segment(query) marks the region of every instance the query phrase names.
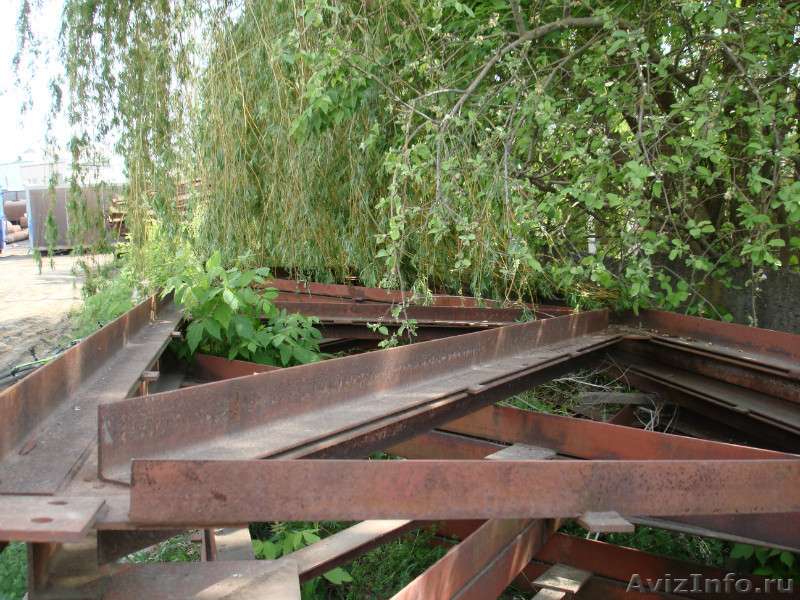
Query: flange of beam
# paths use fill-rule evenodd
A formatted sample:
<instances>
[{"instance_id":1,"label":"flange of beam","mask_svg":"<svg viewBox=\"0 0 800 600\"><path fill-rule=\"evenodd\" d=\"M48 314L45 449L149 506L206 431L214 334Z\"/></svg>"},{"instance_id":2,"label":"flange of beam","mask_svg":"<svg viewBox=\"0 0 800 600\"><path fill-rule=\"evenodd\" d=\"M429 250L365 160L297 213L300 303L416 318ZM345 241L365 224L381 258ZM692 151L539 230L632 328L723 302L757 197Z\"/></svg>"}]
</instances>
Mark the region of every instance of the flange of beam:
<instances>
[{"instance_id":1,"label":"flange of beam","mask_svg":"<svg viewBox=\"0 0 800 600\"><path fill-rule=\"evenodd\" d=\"M451 338L348 357L100 406L98 411L100 476L111 481L129 482L131 458L230 459L274 457L323 456L333 446L335 456L365 456L544 381L600 357L600 351L621 339L617 331L607 329L607 311L596 311L522 324Z\"/></svg>"},{"instance_id":2,"label":"flange of beam","mask_svg":"<svg viewBox=\"0 0 800 600\"><path fill-rule=\"evenodd\" d=\"M104 500L95 498L82 498L72 497L68 498L45 496L9 496L0 497L0 540L7 541L42 542L80 542L95 520L98 512L104 504Z\"/></svg>"},{"instance_id":3,"label":"flange of beam","mask_svg":"<svg viewBox=\"0 0 800 600\"><path fill-rule=\"evenodd\" d=\"M181 319L170 298L162 300L152 297L96 332L62 355L0 394L0 493L27 494L54 494L85 458L96 433L96 410L99 403L123 399L133 393L139 385L142 372L148 369L159 356L170 340L170 334Z\"/></svg>"},{"instance_id":4,"label":"flange of beam","mask_svg":"<svg viewBox=\"0 0 800 600\"><path fill-rule=\"evenodd\" d=\"M318 460L284 461L179 461L135 460L132 467L131 520L143 526L200 526L257 521L342 520L371 519L573 518L588 511L614 511L627 516L665 516L719 514L800 512L800 460L582 461L364 461Z\"/></svg>"},{"instance_id":5,"label":"flange of beam","mask_svg":"<svg viewBox=\"0 0 800 600\"><path fill-rule=\"evenodd\" d=\"M468 326L477 327L494 327L517 323L522 319L524 313L522 309L452 307L448 306L406 306L398 318L392 315L393 308L384 304L368 304L348 302L321 302L310 304L301 302L275 301L275 306L280 309L284 309L289 313L301 313L318 317L323 323L352 324L383 323L399 323L404 318L416 320L418 326L436 325L455 328Z\"/></svg>"},{"instance_id":6,"label":"flange of beam","mask_svg":"<svg viewBox=\"0 0 800 600\"><path fill-rule=\"evenodd\" d=\"M556 450L559 454L584 459L670 460L685 459L713 459L724 460L769 459L800 460L798 455L636 429L615 425L522 410L510 407L491 406L448 424L443 429L468 436L511 444L520 443L545 446ZM692 533L737 541L747 538L752 542L787 548L796 548L800 537L800 514L755 514L751 515L709 515L675 518L673 523L661 521L653 526L691 532L687 527L699 528ZM450 437L442 432L431 432L410 441L395 449L398 455L410 458L476 458L491 451L490 441L478 443L459 437Z\"/></svg>"},{"instance_id":7,"label":"flange of beam","mask_svg":"<svg viewBox=\"0 0 800 600\"><path fill-rule=\"evenodd\" d=\"M293 561L249 561L210 562L132 563L115 564L83 584L71 580L49 582L31 595L32 600L39 598L94 598L106 600L129 600L133 598L146 598L150 600L196 600L200 599L275 600L301 600L297 566Z\"/></svg>"},{"instance_id":8,"label":"flange of beam","mask_svg":"<svg viewBox=\"0 0 800 600\"><path fill-rule=\"evenodd\" d=\"M518 519L493 519L483 524L456 547L421 575L395 595L391 600L422 600L430 598L445 600L457 598L461 600L478 600L497 597L502 591L525 566L535 552L540 549L549 536L556 530L557 524L553 521Z\"/></svg>"},{"instance_id":9,"label":"flange of beam","mask_svg":"<svg viewBox=\"0 0 800 600\"><path fill-rule=\"evenodd\" d=\"M693 317L663 311L642 309L637 316L632 313L615 314L613 320L615 324L655 331L672 337L674 341L690 345L692 339L699 345L704 345L727 353L737 360L765 364L773 369L775 365L782 365L787 369L796 371L800 360L800 336L786 333Z\"/></svg>"},{"instance_id":10,"label":"flange of beam","mask_svg":"<svg viewBox=\"0 0 800 600\"><path fill-rule=\"evenodd\" d=\"M442 429L451 432L509 444L521 443L551 448L559 454L584 459L670 460L687 459L775 459L800 460L798 455L637 429L623 426L529 411L509 407L491 406L447 424Z\"/></svg>"}]
</instances>

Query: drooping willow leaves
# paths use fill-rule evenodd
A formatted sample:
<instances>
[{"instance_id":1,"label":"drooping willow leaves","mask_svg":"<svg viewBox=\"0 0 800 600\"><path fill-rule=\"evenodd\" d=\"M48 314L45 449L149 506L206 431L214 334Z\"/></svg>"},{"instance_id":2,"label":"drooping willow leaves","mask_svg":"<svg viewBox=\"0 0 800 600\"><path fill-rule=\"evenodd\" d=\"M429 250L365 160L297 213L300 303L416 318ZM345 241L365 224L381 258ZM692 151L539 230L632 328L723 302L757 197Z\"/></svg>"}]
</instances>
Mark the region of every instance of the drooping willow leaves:
<instances>
[{"instance_id":1,"label":"drooping willow leaves","mask_svg":"<svg viewBox=\"0 0 800 600\"><path fill-rule=\"evenodd\" d=\"M146 261L147 227L154 219L173 236L187 238L205 256L220 248L228 262L246 254L253 263L295 268L318 279L358 277L367 284L399 285L419 291L442 290L501 298L565 296L574 304L658 305L708 311L703 285L743 265L755 279L764 268L796 268L800 243L800 149L798 142L800 55L799 2L785 1L576 2L497 0L456 1L300 0L233 2L176 1L108 3L70 0L66 3L64 39L70 110L79 140L114 134L126 160L134 255ZM186 210L179 211L174 200L181 189L190 190Z\"/></svg>"}]
</instances>

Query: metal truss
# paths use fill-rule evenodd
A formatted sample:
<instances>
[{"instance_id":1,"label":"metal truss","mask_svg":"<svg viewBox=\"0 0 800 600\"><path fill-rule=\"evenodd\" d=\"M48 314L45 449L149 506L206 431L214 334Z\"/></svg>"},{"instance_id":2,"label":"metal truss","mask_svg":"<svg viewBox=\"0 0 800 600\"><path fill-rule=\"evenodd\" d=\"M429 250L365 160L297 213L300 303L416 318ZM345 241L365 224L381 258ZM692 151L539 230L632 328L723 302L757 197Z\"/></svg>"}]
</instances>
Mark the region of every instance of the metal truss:
<instances>
[{"instance_id":1,"label":"metal truss","mask_svg":"<svg viewBox=\"0 0 800 600\"><path fill-rule=\"evenodd\" d=\"M471 299L440 295L428 306L408 305L405 316L418 322L418 343L279 370L249 364L199 360L193 378L170 372L158 361L181 320L169 301L148 300L0 395L0 551L8 540L28 542L29 598L300 598L300 584L416 529L445 522L437 537L454 548L394 598L496 598L510 582L540 598L629 598L631 576L720 579L728 575L720 570L556 533L564 519L575 519L589 531L629 531L638 524L797 551L800 542L800 428L800 337L656 311L617 315L604 310L573 314L565 307L480 305ZM604 422L520 410L495 403L586 366L604 371L679 407L695 437L631 428L632 406L627 406ZM278 307L320 317L328 349L372 349L383 335L367 324L381 323L392 334L401 324L392 307L403 299L401 292L275 279ZM358 520L355 526L274 561L254 561L247 525L251 521ZM187 529L200 529L204 562L184 564L130 564L118 559ZM765 593L765 579L750 575L751 596L788 597L778 591ZM385 452L407 460L362 460L376 452ZM635 596L683 597L687 595L638 590ZM727 593L704 590L696 598L729 598ZM598 416L590 405L582 413Z\"/></svg>"}]
</instances>

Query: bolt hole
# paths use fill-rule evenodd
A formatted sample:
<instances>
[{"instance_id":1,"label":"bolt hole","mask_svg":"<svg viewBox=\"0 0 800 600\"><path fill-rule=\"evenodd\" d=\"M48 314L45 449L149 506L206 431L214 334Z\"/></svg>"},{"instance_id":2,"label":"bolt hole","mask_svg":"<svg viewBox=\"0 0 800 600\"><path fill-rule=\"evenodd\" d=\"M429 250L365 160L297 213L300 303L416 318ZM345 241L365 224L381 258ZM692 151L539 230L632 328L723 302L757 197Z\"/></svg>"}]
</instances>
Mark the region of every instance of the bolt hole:
<instances>
[{"instance_id":1,"label":"bolt hole","mask_svg":"<svg viewBox=\"0 0 800 600\"><path fill-rule=\"evenodd\" d=\"M53 521L53 519L48 517L36 517L38 518L34 518L30 519L32 522L37 523L48 523Z\"/></svg>"},{"instance_id":2,"label":"bolt hole","mask_svg":"<svg viewBox=\"0 0 800 600\"><path fill-rule=\"evenodd\" d=\"M60 506L68 504L66 501L50 501L52 502L48 502L48 504L53 505L58 505Z\"/></svg>"}]
</instances>

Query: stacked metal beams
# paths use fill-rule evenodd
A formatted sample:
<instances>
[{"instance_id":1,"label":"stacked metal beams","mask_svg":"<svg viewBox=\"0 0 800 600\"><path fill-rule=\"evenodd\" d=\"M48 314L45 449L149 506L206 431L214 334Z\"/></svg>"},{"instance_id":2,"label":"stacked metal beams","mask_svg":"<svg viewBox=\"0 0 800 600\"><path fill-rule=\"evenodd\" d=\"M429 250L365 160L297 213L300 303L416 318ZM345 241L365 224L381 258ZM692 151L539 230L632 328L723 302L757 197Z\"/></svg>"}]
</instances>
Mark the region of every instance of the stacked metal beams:
<instances>
[{"instance_id":1,"label":"stacked metal beams","mask_svg":"<svg viewBox=\"0 0 800 600\"><path fill-rule=\"evenodd\" d=\"M29 598L240 597L299 598L299 584L428 522L448 520L446 531L459 531L464 540L395 598L492 598L514 580L546 597L622 598L633 574L700 573L716 578L718 571L554 533L563 519L574 518L593 531L629 529L632 522L797 550L800 546L800 457L790 453L800 448L800 341L798 337L655 312L610 318L607 310L568 315L563 308L479 306L471 299L439 296L431 306L406 306L402 315L391 308L405 296L386 290L274 280L280 307L320 317L331 346L370 346L378 333L367 324L398 328L404 319L415 319L425 342L256 375L244 364L231 374L207 369L228 380L134 398L144 373L152 371L180 316L152 299L0 395L3 419L0 442L0 540L29 541ZM493 403L587 365L606 368L712 422L722 422L743 442L761 441L761 448L709 441L497 406ZM364 522L275 562L241 560L248 541L246 530L219 530L255 520L355 520ZM205 563L190 565L118 565L115 560L183 529L202 527ZM408 458L403 461L360 460L378 450ZM613 420L630 422L630 406ZM535 321L514 324L525 315Z\"/></svg>"}]
</instances>

